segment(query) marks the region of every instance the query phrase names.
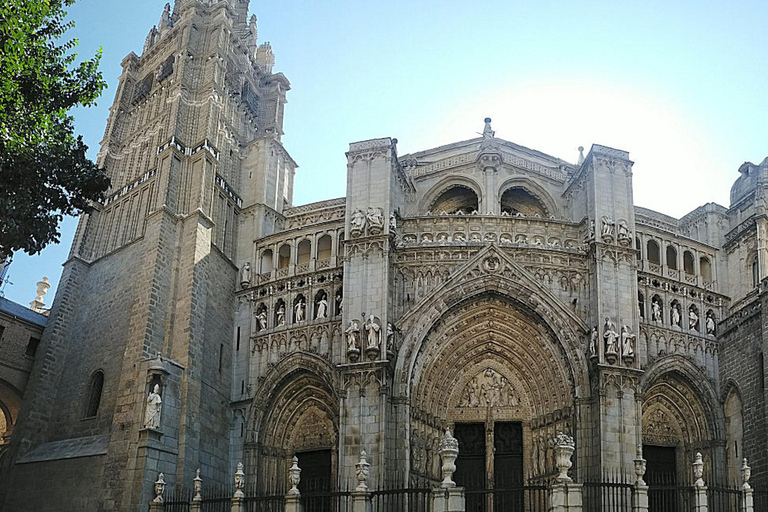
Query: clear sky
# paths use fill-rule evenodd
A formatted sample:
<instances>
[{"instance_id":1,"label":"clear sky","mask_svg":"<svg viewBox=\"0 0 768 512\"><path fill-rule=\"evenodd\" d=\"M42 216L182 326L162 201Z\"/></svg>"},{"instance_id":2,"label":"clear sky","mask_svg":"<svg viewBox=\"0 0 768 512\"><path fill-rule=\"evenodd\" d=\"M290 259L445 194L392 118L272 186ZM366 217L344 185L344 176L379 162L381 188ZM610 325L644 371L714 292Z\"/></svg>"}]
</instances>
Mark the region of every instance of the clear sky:
<instances>
[{"instance_id":1,"label":"clear sky","mask_svg":"<svg viewBox=\"0 0 768 512\"><path fill-rule=\"evenodd\" d=\"M298 163L294 201L298 204L345 195L346 152L349 142L384 136L398 137L400 155L474 137L482 130L484 117L492 117L495 136L574 162L578 146L596 143L629 151L634 162L634 203L677 217L711 200L728 207L730 188L743 161L761 162L768 154L768 4L765 0L697 1L574 1L552 0L504 1L341 1L274 0L270 2L251 1L251 11L259 18L259 41L270 41L276 56L275 72L284 72L292 84L286 108L284 145ZM148 30L159 21L164 0L79 0L69 11L77 25L71 34L80 40L79 54L88 56L103 47L102 71L109 85L97 107L76 112L76 124L95 157L115 91L122 58L131 51L140 54ZM7 298L26 304L34 298L35 282L46 274L54 286L46 299L49 306L77 223L71 219L63 225L62 243L32 258L18 253L10 269L10 282L4 289Z\"/></svg>"}]
</instances>

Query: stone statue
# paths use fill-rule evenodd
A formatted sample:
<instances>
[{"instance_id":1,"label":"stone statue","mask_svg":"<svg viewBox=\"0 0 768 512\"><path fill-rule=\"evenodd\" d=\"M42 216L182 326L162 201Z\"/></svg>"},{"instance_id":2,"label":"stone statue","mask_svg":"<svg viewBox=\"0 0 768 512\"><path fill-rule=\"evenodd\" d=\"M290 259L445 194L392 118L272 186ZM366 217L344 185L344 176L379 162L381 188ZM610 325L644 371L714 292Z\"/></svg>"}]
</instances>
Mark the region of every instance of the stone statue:
<instances>
[{"instance_id":1,"label":"stone statue","mask_svg":"<svg viewBox=\"0 0 768 512\"><path fill-rule=\"evenodd\" d=\"M369 226L369 230L373 233L379 233L383 231L384 225L384 219L382 209L377 207L368 207L366 216Z\"/></svg>"},{"instance_id":2,"label":"stone statue","mask_svg":"<svg viewBox=\"0 0 768 512\"><path fill-rule=\"evenodd\" d=\"M336 303L336 307L337 315L341 315L343 311L343 297L341 294L337 294L335 299Z\"/></svg>"},{"instance_id":3,"label":"stone statue","mask_svg":"<svg viewBox=\"0 0 768 512\"><path fill-rule=\"evenodd\" d=\"M365 325L365 329L367 332L367 349L378 349L380 342L380 325L377 323L373 314L371 314L368 319Z\"/></svg>"},{"instance_id":4,"label":"stone statue","mask_svg":"<svg viewBox=\"0 0 768 512\"><path fill-rule=\"evenodd\" d=\"M394 212L392 212L389 217L389 225L390 231L395 231L397 228L397 223L396 216Z\"/></svg>"},{"instance_id":5,"label":"stone statue","mask_svg":"<svg viewBox=\"0 0 768 512\"><path fill-rule=\"evenodd\" d=\"M495 137L495 133L496 132L491 129L491 118L485 118L484 121L485 125L482 133L482 137L485 139L492 139Z\"/></svg>"},{"instance_id":6,"label":"stone statue","mask_svg":"<svg viewBox=\"0 0 768 512\"><path fill-rule=\"evenodd\" d=\"M658 300L653 298L652 303L652 320L656 322L662 322L662 316L661 307Z\"/></svg>"},{"instance_id":7,"label":"stone statue","mask_svg":"<svg viewBox=\"0 0 768 512\"><path fill-rule=\"evenodd\" d=\"M267 329L267 313L266 308L262 308L256 317L258 325L258 329L259 331Z\"/></svg>"},{"instance_id":8,"label":"stone statue","mask_svg":"<svg viewBox=\"0 0 768 512\"><path fill-rule=\"evenodd\" d=\"M359 343L358 342L358 338L360 331L358 320L353 319L346 330L348 351L358 350Z\"/></svg>"},{"instance_id":9,"label":"stone statue","mask_svg":"<svg viewBox=\"0 0 768 512\"><path fill-rule=\"evenodd\" d=\"M699 317L692 307L689 311L689 329L693 330L697 330L698 328Z\"/></svg>"},{"instance_id":10,"label":"stone statue","mask_svg":"<svg viewBox=\"0 0 768 512\"><path fill-rule=\"evenodd\" d=\"M615 329L615 325L606 316L603 330L604 330L603 336L605 341L606 351L605 350L606 355L618 355L618 339L619 335Z\"/></svg>"},{"instance_id":11,"label":"stone statue","mask_svg":"<svg viewBox=\"0 0 768 512\"><path fill-rule=\"evenodd\" d=\"M240 284L242 289L248 288L250 286L251 278L251 269L250 262L245 262L240 270Z\"/></svg>"},{"instance_id":12,"label":"stone statue","mask_svg":"<svg viewBox=\"0 0 768 512\"><path fill-rule=\"evenodd\" d=\"M627 358L634 357L634 345L635 335L631 331L630 327L626 325L623 325L621 330L622 348L622 357Z\"/></svg>"},{"instance_id":13,"label":"stone statue","mask_svg":"<svg viewBox=\"0 0 768 512\"><path fill-rule=\"evenodd\" d=\"M356 209L352 214L350 221L350 232L358 234L362 232L365 226L366 218L364 213L360 209Z\"/></svg>"},{"instance_id":14,"label":"stone statue","mask_svg":"<svg viewBox=\"0 0 768 512\"><path fill-rule=\"evenodd\" d=\"M160 418L162 406L162 400L160 394L160 388L159 384L155 384L152 391L149 394L146 400L147 405L146 405L144 426L147 428L156 429L160 429Z\"/></svg>"},{"instance_id":15,"label":"stone statue","mask_svg":"<svg viewBox=\"0 0 768 512\"><path fill-rule=\"evenodd\" d=\"M318 302L317 305L317 313L316 318L327 318L327 309L328 307L327 296L324 294Z\"/></svg>"},{"instance_id":16,"label":"stone statue","mask_svg":"<svg viewBox=\"0 0 768 512\"><path fill-rule=\"evenodd\" d=\"M601 232L601 237L606 238L612 237L614 228L614 221L608 216L602 216L601 219L602 227Z\"/></svg>"},{"instance_id":17,"label":"stone statue","mask_svg":"<svg viewBox=\"0 0 768 512\"><path fill-rule=\"evenodd\" d=\"M598 330L596 326L592 328L589 347L589 353L590 357L598 356L597 351Z\"/></svg>"},{"instance_id":18,"label":"stone statue","mask_svg":"<svg viewBox=\"0 0 768 512\"><path fill-rule=\"evenodd\" d=\"M627 222L623 220L618 221L618 239L622 240L631 239L630 235Z\"/></svg>"},{"instance_id":19,"label":"stone statue","mask_svg":"<svg viewBox=\"0 0 768 512\"><path fill-rule=\"evenodd\" d=\"M295 320L296 322L300 322L304 320L305 318L305 311L306 303L302 300L300 300L295 306Z\"/></svg>"},{"instance_id":20,"label":"stone statue","mask_svg":"<svg viewBox=\"0 0 768 512\"><path fill-rule=\"evenodd\" d=\"M394 354L395 347L394 344L394 337L395 333L393 324L388 321L386 330L387 342L387 352Z\"/></svg>"},{"instance_id":21,"label":"stone statue","mask_svg":"<svg viewBox=\"0 0 768 512\"><path fill-rule=\"evenodd\" d=\"M281 304L277 311L277 322L276 322L278 326L284 326L285 324L285 305L281 303Z\"/></svg>"},{"instance_id":22,"label":"stone statue","mask_svg":"<svg viewBox=\"0 0 768 512\"><path fill-rule=\"evenodd\" d=\"M675 304L673 304L671 308L671 320L673 325L680 327L681 317L679 307L679 305Z\"/></svg>"},{"instance_id":23,"label":"stone statue","mask_svg":"<svg viewBox=\"0 0 768 512\"><path fill-rule=\"evenodd\" d=\"M706 318L706 325L707 333L710 334L714 335L715 333L716 328L716 324L712 314L708 314Z\"/></svg>"}]
</instances>

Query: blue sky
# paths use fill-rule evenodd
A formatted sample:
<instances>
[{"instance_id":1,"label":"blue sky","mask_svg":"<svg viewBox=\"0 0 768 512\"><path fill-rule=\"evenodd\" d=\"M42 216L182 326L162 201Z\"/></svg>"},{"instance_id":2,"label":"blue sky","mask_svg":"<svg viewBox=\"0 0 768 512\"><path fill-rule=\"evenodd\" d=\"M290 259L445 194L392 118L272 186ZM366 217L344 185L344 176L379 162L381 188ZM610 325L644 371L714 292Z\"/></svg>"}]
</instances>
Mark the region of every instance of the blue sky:
<instances>
[{"instance_id":1,"label":"blue sky","mask_svg":"<svg viewBox=\"0 0 768 512\"><path fill-rule=\"evenodd\" d=\"M298 204L345 195L345 153L349 142L384 136L398 137L400 155L477 136L484 117L492 117L495 136L575 162L578 146L596 143L627 150L634 161L634 203L677 217L710 200L728 206L728 192L743 161L761 162L768 154L768 31L768 1L669 1L618 2L533 0L529 1L399 1L386 2L282 0L278 2L251 2L251 10L259 19L259 41L270 41L276 56L275 71L282 71L292 83L286 108L284 145L298 163L294 203ZM109 85L97 107L76 112L76 124L95 157L115 91L122 58L131 51L140 53L148 30L158 22L165 1L156 0L79 0L69 11L77 25L71 34L80 40L79 54L88 56L103 47L102 72ZM8 298L26 304L34 298L35 282L46 274L54 286L46 299L49 306L77 223L69 219L63 226L62 243L34 257L17 253L4 291Z\"/></svg>"}]
</instances>

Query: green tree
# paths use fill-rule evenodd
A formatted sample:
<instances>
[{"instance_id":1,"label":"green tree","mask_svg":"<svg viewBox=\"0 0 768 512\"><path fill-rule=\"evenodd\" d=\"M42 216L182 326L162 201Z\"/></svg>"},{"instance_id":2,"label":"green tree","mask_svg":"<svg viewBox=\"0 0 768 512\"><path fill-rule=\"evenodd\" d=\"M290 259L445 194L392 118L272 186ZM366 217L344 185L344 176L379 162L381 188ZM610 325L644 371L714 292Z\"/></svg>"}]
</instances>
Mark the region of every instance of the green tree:
<instances>
[{"instance_id":1,"label":"green tree","mask_svg":"<svg viewBox=\"0 0 768 512\"><path fill-rule=\"evenodd\" d=\"M0 259L18 250L32 254L39 253L47 244L60 240L59 224L64 215L74 215L88 209L91 201L102 200L110 179L86 155L87 147L80 136L75 135L73 118L68 113L74 106L91 106L106 86L98 69L101 50L91 59L75 64L77 40L61 41L63 34L74 25L66 20L65 7L73 4L75 0L1 0L0 5Z\"/></svg>"}]
</instances>

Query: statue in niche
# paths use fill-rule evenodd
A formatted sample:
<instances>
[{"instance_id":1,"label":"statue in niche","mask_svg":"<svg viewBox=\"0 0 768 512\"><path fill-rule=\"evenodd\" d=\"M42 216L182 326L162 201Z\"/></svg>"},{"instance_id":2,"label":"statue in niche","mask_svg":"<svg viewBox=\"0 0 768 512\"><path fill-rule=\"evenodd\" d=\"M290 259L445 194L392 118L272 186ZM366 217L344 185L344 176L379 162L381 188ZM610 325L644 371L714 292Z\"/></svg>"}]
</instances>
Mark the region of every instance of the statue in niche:
<instances>
[{"instance_id":1,"label":"statue in niche","mask_svg":"<svg viewBox=\"0 0 768 512\"><path fill-rule=\"evenodd\" d=\"M636 336L631 332L631 328L627 325L623 325L621 329L622 351L622 358L633 358L635 353L634 344Z\"/></svg>"},{"instance_id":2,"label":"statue in niche","mask_svg":"<svg viewBox=\"0 0 768 512\"><path fill-rule=\"evenodd\" d=\"M160 418L162 406L162 399L160 395L160 388L159 384L155 384L152 391L148 395L146 401L146 405L144 425L147 428L159 430L160 426Z\"/></svg>"},{"instance_id":3,"label":"statue in niche","mask_svg":"<svg viewBox=\"0 0 768 512\"><path fill-rule=\"evenodd\" d=\"M266 308L262 308L257 314L256 317L258 330L261 331L267 329L267 312Z\"/></svg>"},{"instance_id":4,"label":"statue in niche","mask_svg":"<svg viewBox=\"0 0 768 512\"><path fill-rule=\"evenodd\" d=\"M302 298L295 306L295 322L302 322L305 318L305 313L306 303Z\"/></svg>"},{"instance_id":5,"label":"statue in niche","mask_svg":"<svg viewBox=\"0 0 768 512\"><path fill-rule=\"evenodd\" d=\"M335 299L336 305L336 314L340 316L343 312L343 297L341 293L341 290L339 290L336 295Z\"/></svg>"},{"instance_id":6,"label":"statue in niche","mask_svg":"<svg viewBox=\"0 0 768 512\"><path fill-rule=\"evenodd\" d=\"M517 234L515 239L515 243L523 244L527 244L527 240L526 235L521 234Z\"/></svg>"},{"instance_id":7,"label":"statue in niche","mask_svg":"<svg viewBox=\"0 0 768 512\"><path fill-rule=\"evenodd\" d=\"M454 241L459 242L465 242L466 240L465 234L461 232L458 232L453 235L453 237Z\"/></svg>"},{"instance_id":8,"label":"statue in niche","mask_svg":"<svg viewBox=\"0 0 768 512\"><path fill-rule=\"evenodd\" d=\"M394 212L392 212L389 217L389 225L390 231L395 231L397 228L397 221L396 216Z\"/></svg>"},{"instance_id":9,"label":"statue in niche","mask_svg":"<svg viewBox=\"0 0 768 512\"><path fill-rule=\"evenodd\" d=\"M240 270L240 284L242 289L249 288L251 281L251 269L250 262L245 262Z\"/></svg>"},{"instance_id":10,"label":"statue in niche","mask_svg":"<svg viewBox=\"0 0 768 512\"><path fill-rule=\"evenodd\" d=\"M657 298L652 299L652 320L656 322L662 322L662 315L661 306Z\"/></svg>"},{"instance_id":11,"label":"statue in niche","mask_svg":"<svg viewBox=\"0 0 768 512\"><path fill-rule=\"evenodd\" d=\"M594 240L595 236L595 222L594 220L590 220L588 229L584 236L584 242L588 242Z\"/></svg>"},{"instance_id":12,"label":"statue in niche","mask_svg":"<svg viewBox=\"0 0 768 512\"><path fill-rule=\"evenodd\" d=\"M327 318L327 310L328 306L327 295L324 294L318 302L317 305L317 313L316 318Z\"/></svg>"},{"instance_id":13,"label":"statue in niche","mask_svg":"<svg viewBox=\"0 0 768 512\"><path fill-rule=\"evenodd\" d=\"M708 313L706 319L706 325L707 333L713 335L715 334L716 326L715 320L714 319L714 315L710 313Z\"/></svg>"},{"instance_id":14,"label":"statue in niche","mask_svg":"<svg viewBox=\"0 0 768 512\"><path fill-rule=\"evenodd\" d=\"M387 351L390 355L395 353L395 345L394 340L395 336L394 325L388 321L386 330L387 344Z\"/></svg>"},{"instance_id":15,"label":"statue in niche","mask_svg":"<svg viewBox=\"0 0 768 512\"><path fill-rule=\"evenodd\" d=\"M356 209L352 214L350 221L350 233L361 234L365 226L366 218L364 213L360 209Z\"/></svg>"},{"instance_id":16,"label":"statue in niche","mask_svg":"<svg viewBox=\"0 0 768 512\"><path fill-rule=\"evenodd\" d=\"M618 225L618 233L617 238L620 240L628 240L631 238L630 235L627 222L624 220L619 220Z\"/></svg>"},{"instance_id":17,"label":"statue in niche","mask_svg":"<svg viewBox=\"0 0 768 512\"><path fill-rule=\"evenodd\" d=\"M285 305L281 303L281 304L277 311L277 325L280 326L284 326L285 324Z\"/></svg>"},{"instance_id":18,"label":"statue in niche","mask_svg":"<svg viewBox=\"0 0 768 512\"><path fill-rule=\"evenodd\" d=\"M673 304L671 307L671 321L673 325L680 327L681 323L681 317L679 304Z\"/></svg>"},{"instance_id":19,"label":"statue in niche","mask_svg":"<svg viewBox=\"0 0 768 512\"><path fill-rule=\"evenodd\" d=\"M358 321L359 320L353 319L346 330L348 351L359 351L359 345L358 338L360 333L360 329Z\"/></svg>"},{"instance_id":20,"label":"statue in niche","mask_svg":"<svg viewBox=\"0 0 768 512\"><path fill-rule=\"evenodd\" d=\"M616 331L615 323L614 325L607 316L603 328L604 333L603 335L605 342L605 354L608 355L614 355L614 356L618 354L618 341L619 335Z\"/></svg>"},{"instance_id":21,"label":"statue in niche","mask_svg":"<svg viewBox=\"0 0 768 512\"><path fill-rule=\"evenodd\" d=\"M605 239L613 237L614 226L614 222L612 218L608 216L602 216L601 219L602 226L601 231L601 237Z\"/></svg>"},{"instance_id":22,"label":"statue in niche","mask_svg":"<svg viewBox=\"0 0 768 512\"><path fill-rule=\"evenodd\" d=\"M383 213L381 208L368 207L366 216L369 227L370 232L374 234L382 232L384 227L384 218Z\"/></svg>"},{"instance_id":23,"label":"statue in niche","mask_svg":"<svg viewBox=\"0 0 768 512\"><path fill-rule=\"evenodd\" d=\"M591 331L590 341L589 348L589 353L590 357L597 357L597 351L598 331L597 326L594 326Z\"/></svg>"},{"instance_id":24,"label":"statue in niche","mask_svg":"<svg viewBox=\"0 0 768 512\"><path fill-rule=\"evenodd\" d=\"M698 330L699 317L693 307L692 306L689 310L689 329L692 330Z\"/></svg>"},{"instance_id":25,"label":"statue in niche","mask_svg":"<svg viewBox=\"0 0 768 512\"><path fill-rule=\"evenodd\" d=\"M378 349L380 342L380 332L381 326L377 323L375 318L373 314L371 314L365 324L365 329L367 332L367 349Z\"/></svg>"}]
</instances>

